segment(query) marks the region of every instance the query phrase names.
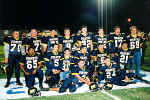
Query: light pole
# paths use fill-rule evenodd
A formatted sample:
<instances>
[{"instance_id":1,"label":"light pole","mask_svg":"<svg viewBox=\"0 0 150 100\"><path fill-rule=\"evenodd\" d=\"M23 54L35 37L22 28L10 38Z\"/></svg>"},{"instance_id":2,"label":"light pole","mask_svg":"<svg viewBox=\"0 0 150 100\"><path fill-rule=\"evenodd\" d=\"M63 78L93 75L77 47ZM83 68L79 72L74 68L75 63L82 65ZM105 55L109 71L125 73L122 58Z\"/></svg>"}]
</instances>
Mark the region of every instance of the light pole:
<instances>
[{"instance_id":1,"label":"light pole","mask_svg":"<svg viewBox=\"0 0 150 100\"><path fill-rule=\"evenodd\" d=\"M98 10L97 9L98 13L98 25L104 28L105 28L105 32L107 33L108 31L108 27L111 26L112 28L112 6L113 8L112 3L113 3L112 0L97 0L97 4Z\"/></svg>"}]
</instances>

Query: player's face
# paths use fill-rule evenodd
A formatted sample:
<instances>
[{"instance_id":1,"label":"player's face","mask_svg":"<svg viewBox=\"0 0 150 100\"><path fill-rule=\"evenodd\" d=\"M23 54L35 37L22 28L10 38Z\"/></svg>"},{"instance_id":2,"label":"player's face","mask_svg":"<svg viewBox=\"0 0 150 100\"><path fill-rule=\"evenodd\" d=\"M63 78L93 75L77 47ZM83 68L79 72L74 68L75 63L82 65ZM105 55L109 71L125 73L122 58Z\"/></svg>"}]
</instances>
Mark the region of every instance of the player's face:
<instances>
[{"instance_id":1,"label":"player's face","mask_svg":"<svg viewBox=\"0 0 150 100\"><path fill-rule=\"evenodd\" d=\"M104 50L104 46L100 44L98 47L99 52L100 51L103 51Z\"/></svg>"},{"instance_id":2,"label":"player's face","mask_svg":"<svg viewBox=\"0 0 150 100\"><path fill-rule=\"evenodd\" d=\"M56 51L58 50L58 45L54 45L53 49Z\"/></svg>"},{"instance_id":3,"label":"player's face","mask_svg":"<svg viewBox=\"0 0 150 100\"><path fill-rule=\"evenodd\" d=\"M70 36L70 30L65 30L65 34L64 32L65 36Z\"/></svg>"},{"instance_id":4,"label":"player's face","mask_svg":"<svg viewBox=\"0 0 150 100\"><path fill-rule=\"evenodd\" d=\"M104 60L106 61L104 61L107 66L111 65L110 64L110 59L108 58L106 59Z\"/></svg>"},{"instance_id":5,"label":"player's face","mask_svg":"<svg viewBox=\"0 0 150 100\"><path fill-rule=\"evenodd\" d=\"M128 49L128 44L127 43L123 43L122 46L123 51L124 50Z\"/></svg>"},{"instance_id":6,"label":"player's face","mask_svg":"<svg viewBox=\"0 0 150 100\"><path fill-rule=\"evenodd\" d=\"M141 37L142 36L142 32L138 32L138 36Z\"/></svg>"},{"instance_id":7,"label":"player's face","mask_svg":"<svg viewBox=\"0 0 150 100\"><path fill-rule=\"evenodd\" d=\"M116 28L115 30L115 34L118 35L120 34L120 28Z\"/></svg>"},{"instance_id":8,"label":"player's face","mask_svg":"<svg viewBox=\"0 0 150 100\"><path fill-rule=\"evenodd\" d=\"M87 52L87 48L85 47L84 47L80 50L82 50L82 53L86 53Z\"/></svg>"},{"instance_id":9,"label":"player's face","mask_svg":"<svg viewBox=\"0 0 150 100\"><path fill-rule=\"evenodd\" d=\"M76 42L78 43L78 47L81 47L82 43L81 41Z\"/></svg>"},{"instance_id":10,"label":"player's face","mask_svg":"<svg viewBox=\"0 0 150 100\"><path fill-rule=\"evenodd\" d=\"M87 33L87 28L86 27L81 29L82 33Z\"/></svg>"},{"instance_id":11,"label":"player's face","mask_svg":"<svg viewBox=\"0 0 150 100\"><path fill-rule=\"evenodd\" d=\"M100 29L98 30L99 36L103 36L104 34L104 30L102 29Z\"/></svg>"},{"instance_id":12,"label":"player's face","mask_svg":"<svg viewBox=\"0 0 150 100\"><path fill-rule=\"evenodd\" d=\"M71 51L67 50L63 53L65 53L65 55L70 56L70 52Z\"/></svg>"},{"instance_id":13,"label":"player's face","mask_svg":"<svg viewBox=\"0 0 150 100\"><path fill-rule=\"evenodd\" d=\"M52 30L50 34L52 36L58 35L57 34L56 30Z\"/></svg>"},{"instance_id":14,"label":"player's face","mask_svg":"<svg viewBox=\"0 0 150 100\"><path fill-rule=\"evenodd\" d=\"M29 50L29 54L32 55L35 53L33 48L30 48Z\"/></svg>"},{"instance_id":15,"label":"player's face","mask_svg":"<svg viewBox=\"0 0 150 100\"><path fill-rule=\"evenodd\" d=\"M137 31L136 28L132 28L134 29L131 29L131 34L134 35L138 32Z\"/></svg>"},{"instance_id":16,"label":"player's face","mask_svg":"<svg viewBox=\"0 0 150 100\"><path fill-rule=\"evenodd\" d=\"M13 37L15 38L19 38L19 32L15 31L13 33Z\"/></svg>"},{"instance_id":17,"label":"player's face","mask_svg":"<svg viewBox=\"0 0 150 100\"><path fill-rule=\"evenodd\" d=\"M31 31L31 36L33 37L37 37L37 30L33 29Z\"/></svg>"},{"instance_id":18,"label":"player's face","mask_svg":"<svg viewBox=\"0 0 150 100\"><path fill-rule=\"evenodd\" d=\"M81 68L83 68L85 63L85 62L81 60L81 61L78 62L78 66Z\"/></svg>"}]
</instances>

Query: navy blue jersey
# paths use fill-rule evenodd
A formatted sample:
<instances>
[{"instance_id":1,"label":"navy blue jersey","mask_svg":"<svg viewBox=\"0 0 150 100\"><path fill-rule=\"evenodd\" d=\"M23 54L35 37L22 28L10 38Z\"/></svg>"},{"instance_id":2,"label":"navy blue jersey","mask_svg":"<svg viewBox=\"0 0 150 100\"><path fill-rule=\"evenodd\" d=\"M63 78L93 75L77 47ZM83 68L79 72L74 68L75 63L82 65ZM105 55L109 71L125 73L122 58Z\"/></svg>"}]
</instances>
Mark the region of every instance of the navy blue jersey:
<instances>
[{"instance_id":1,"label":"navy blue jersey","mask_svg":"<svg viewBox=\"0 0 150 100\"><path fill-rule=\"evenodd\" d=\"M31 37L31 38L27 40L27 45L30 45L35 47L35 52L40 53L42 52L42 40L43 42L42 38L38 37L37 39Z\"/></svg>"},{"instance_id":2,"label":"navy blue jersey","mask_svg":"<svg viewBox=\"0 0 150 100\"><path fill-rule=\"evenodd\" d=\"M44 57L46 64L47 68L50 69L60 69L59 66L60 62L59 64L60 60L60 59L62 55L63 54L59 53L55 54L51 52L47 53L47 54L45 58Z\"/></svg>"},{"instance_id":3,"label":"navy blue jersey","mask_svg":"<svg viewBox=\"0 0 150 100\"><path fill-rule=\"evenodd\" d=\"M100 73L99 77L99 81L101 81L103 79L110 81L111 81L112 78L117 76L117 69L121 68L120 67L116 65L113 65L111 62L110 66L105 66L107 65L104 66L99 68L99 73Z\"/></svg>"},{"instance_id":4,"label":"navy blue jersey","mask_svg":"<svg viewBox=\"0 0 150 100\"><path fill-rule=\"evenodd\" d=\"M63 72L65 68L69 68L70 72L75 63L74 64L74 59L71 55L68 59L65 59L65 57L62 57L60 60L60 67Z\"/></svg>"},{"instance_id":5,"label":"navy blue jersey","mask_svg":"<svg viewBox=\"0 0 150 100\"><path fill-rule=\"evenodd\" d=\"M20 63L20 64L24 65L24 68L26 72L32 72L34 69L38 68L39 63L43 62L41 57L40 57L37 55L31 56L27 54L28 55L22 56Z\"/></svg>"},{"instance_id":6,"label":"navy blue jersey","mask_svg":"<svg viewBox=\"0 0 150 100\"><path fill-rule=\"evenodd\" d=\"M74 78L74 75L79 75L80 77L86 79L84 78L88 77L89 71L85 65L83 69L82 70L79 66L75 65L77 66L73 67L71 73L72 71L72 75Z\"/></svg>"},{"instance_id":7,"label":"navy blue jersey","mask_svg":"<svg viewBox=\"0 0 150 100\"><path fill-rule=\"evenodd\" d=\"M21 54L21 48L25 43L25 41L24 40L20 38L17 40L12 37L8 37L4 39L4 44L8 44L9 46L9 54L13 54L17 55Z\"/></svg>"},{"instance_id":8,"label":"navy blue jersey","mask_svg":"<svg viewBox=\"0 0 150 100\"><path fill-rule=\"evenodd\" d=\"M84 54L79 51L77 51L74 53L75 61L76 63L78 60L79 59L84 60L86 65L89 66L90 64L90 55L91 54L87 53Z\"/></svg>"},{"instance_id":9,"label":"navy blue jersey","mask_svg":"<svg viewBox=\"0 0 150 100\"><path fill-rule=\"evenodd\" d=\"M125 69L128 63L128 62L132 55L130 50L124 50L120 49L118 53L118 63L121 69Z\"/></svg>"},{"instance_id":10,"label":"navy blue jersey","mask_svg":"<svg viewBox=\"0 0 150 100\"><path fill-rule=\"evenodd\" d=\"M47 52L51 52L52 50L52 45L55 44L59 44L59 37L55 36L57 37L49 37L51 36L47 37L46 42L47 40Z\"/></svg>"},{"instance_id":11,"label":"navy blue jersey","mask_svg":"<svg viewBox=\"0 0 150 100\"><path fill-rule=\"evenodd\" d=\"M105 37L107 36L101 37L97 35L96 35L94 39L93 40L94 48L97 48L98 46L98 44L102 44L105 50L106 49L108 48L108 44L107 37Z\"/></svg>"},{"instance_id":12,"label":"navy blue jersey","mask_svg":"<svg viewBox=\"0 0 150 100\"><path fill-rule=\"evenodd\" d=\"M90 46L92 42L92 40L93 38L91 34L86 35L88 36L84 36L81 34L75 38L77 38L77 40L80 40L83 46L86 46L88 51L90 51Z\"/></svg>"},{"instance_id":13,"label":"navy blue jersey","mask_svg":"<svg viewBox=\"0 0 150 100\"><path fill-rule=\"evenodd\" d=\"M109 40L111 48L109 48L113 50L110 50L114 53L118 51L119 48L121 48L122 41L123 42L127 40L125 36L123 35L122 34L117 36L118 35L112 34L109 36Z\"/></svg>"},{"instance_id":14,"label":"navy blue jersey","mask_svg":"<svg viewBox=\"0 0 150 100\"><path fill-rule=\"evenodd\" d=\"M105 65L104 61L107 56L108 58L108 53L106 52L100 52L99 50L95 50L92 52L92 56L96 57L97 59L97 63L98 67L104 66Z\"/></svg>"},{"instance_id":15,"label":"navy blue jersey","mask_svg":"<svg viewBox=\"0 0 150 100\"><path fill-rule=\"evenodd\" d=\"M130 35L128 36L127 37L127 41L129 45L129 48L131 51L133 53L137 51L140 51L141 46L140 48L141 43L143 43L143 40L139 37L138 36L135 38Z\"/></svg>"},{"instance_id":16,"label":"navy blue jersey","mask_svg":"<svg viewBox=\"0 0 150 100\"><path fill-rule=\"evenodd\" d=\"M66 49L64 48L69 48L71 51L73 46L74 41L74 37L69 38L71 39L65 39L67 38L63 37L61 38L60 39L60 44L62 44L63 51Z\"/></svg>"}]
</instances>

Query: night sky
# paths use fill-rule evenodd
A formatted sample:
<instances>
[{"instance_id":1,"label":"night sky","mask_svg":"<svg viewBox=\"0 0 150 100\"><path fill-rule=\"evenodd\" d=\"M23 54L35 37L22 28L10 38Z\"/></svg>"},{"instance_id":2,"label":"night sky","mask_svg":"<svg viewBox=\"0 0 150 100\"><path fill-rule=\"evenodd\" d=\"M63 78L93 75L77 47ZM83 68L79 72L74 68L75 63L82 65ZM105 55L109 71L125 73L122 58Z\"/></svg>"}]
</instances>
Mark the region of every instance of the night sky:
<instances>
[{"instance_id":1,"label":"night sky","mask_svg":"<svg viewBox=\"0 0 150 100\"><path fill-rule=\"evenodd\" d=\"M90 31L95 31L98 26L98 15L97 4L97 0L0 0L0 25L3 26L21 26L21 28L37 27L38 28L47 28L51 26L56 27L61 30L65 27L71 27L72 29L77 31L81 25L88 25ZM149 32L150 30L149 25L150 27L150 21L149 23L150 17L150 0L113 0L111 1L115 1L112 6L112 15L108 14L108 24L107 26L109 31L112 31L112 27L115 25L119 25L123 28L122 31L126 31L128 22L127 21L128 16L132 19L131 24L132 25L137 25L142 31ZM107 12L110 13L110 11ZM109 1L111 0L106 0Z\"/></svg>"}]
</instances>

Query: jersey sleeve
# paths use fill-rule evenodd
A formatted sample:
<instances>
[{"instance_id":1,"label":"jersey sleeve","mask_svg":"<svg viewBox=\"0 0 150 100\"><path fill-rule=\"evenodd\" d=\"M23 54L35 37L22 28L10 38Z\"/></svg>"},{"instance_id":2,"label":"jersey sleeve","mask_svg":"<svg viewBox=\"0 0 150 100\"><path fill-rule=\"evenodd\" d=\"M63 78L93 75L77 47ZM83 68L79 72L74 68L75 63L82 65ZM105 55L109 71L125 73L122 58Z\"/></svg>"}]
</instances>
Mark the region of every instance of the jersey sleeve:
<instances>
[{"instance_id":1,"label":"jersey sleeve","mask_svg":"<svg viewBox=\"0 0 150 100\"><path fill-rule=\"evenodd\" d=\"M24 65L25 63L25 56L22 56L19 62L20 65Z\"/></svg>"},{"instance_id":2,"label":"jersey sleeve","mask_svg":"<svg viewBox=\"0 0 150 100\"><path fill-rule=\"evenodd\" d=\"M10 38L8 37L4 37L3 42L4 46L5 45L10 43Z\"/></svg>"}]
</instances>

